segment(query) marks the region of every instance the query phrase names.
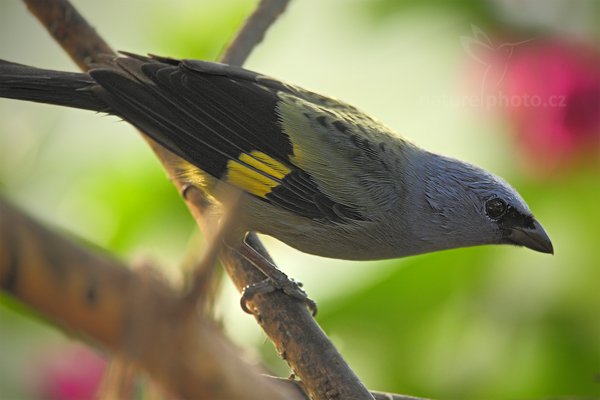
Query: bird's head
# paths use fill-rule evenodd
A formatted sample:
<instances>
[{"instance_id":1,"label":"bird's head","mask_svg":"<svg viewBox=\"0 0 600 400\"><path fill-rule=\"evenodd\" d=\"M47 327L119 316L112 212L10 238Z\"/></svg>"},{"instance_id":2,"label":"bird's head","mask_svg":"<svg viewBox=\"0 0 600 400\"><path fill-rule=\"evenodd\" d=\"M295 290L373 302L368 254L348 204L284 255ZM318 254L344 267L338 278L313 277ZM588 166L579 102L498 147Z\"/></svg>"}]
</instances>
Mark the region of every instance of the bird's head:
<instances>
[{"instance_id":1,"label":"bird's head","mask_svg":"<svg viewBox=\"0 0 600 400\"><path fill-rule=\"evenodd\" d=\"M450 248L484 244L511 244L525 247L544 253L553 253L553 245L540 223L536 220L525 202L515 189L502 179L478 167L450 158L429 153L428 161L423 164L423 194L424 198L421 202L422 214L430 216L429 227L417 233L426 241L441 243L446 248Z\"/></svg>"}]
</instances>

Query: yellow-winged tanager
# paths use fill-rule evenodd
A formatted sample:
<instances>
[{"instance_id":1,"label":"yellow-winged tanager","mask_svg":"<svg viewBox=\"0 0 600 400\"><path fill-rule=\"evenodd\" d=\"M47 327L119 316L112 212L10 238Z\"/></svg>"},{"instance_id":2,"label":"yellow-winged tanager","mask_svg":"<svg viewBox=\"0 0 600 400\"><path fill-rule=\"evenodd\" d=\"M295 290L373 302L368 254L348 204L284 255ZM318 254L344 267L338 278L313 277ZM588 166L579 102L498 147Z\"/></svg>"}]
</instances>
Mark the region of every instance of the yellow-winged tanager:
<instances>
[{"instance_id":1,"label":"yellow-winged tanager","mask_svg":"<svg viewBox=\"0 0 600 400\"><path fill-rule=\"evenodd\" d=\"M212 194L218 182L225 182L241 189L239 232L256 231L270 235L304 252L332 258L363 260L394 258L446 249L487 244L514 244L547 253L553 253L552 243L519 194L504 180L475 166L424 150L399 136L386 126L347 104L244 69L211 62L140 56L125 53L86 73L61 72L34 68L4 61L0 61L0 96L104 112L124 119L182 159L179 169L188 182Z\"/></svg>"}]
</instances>

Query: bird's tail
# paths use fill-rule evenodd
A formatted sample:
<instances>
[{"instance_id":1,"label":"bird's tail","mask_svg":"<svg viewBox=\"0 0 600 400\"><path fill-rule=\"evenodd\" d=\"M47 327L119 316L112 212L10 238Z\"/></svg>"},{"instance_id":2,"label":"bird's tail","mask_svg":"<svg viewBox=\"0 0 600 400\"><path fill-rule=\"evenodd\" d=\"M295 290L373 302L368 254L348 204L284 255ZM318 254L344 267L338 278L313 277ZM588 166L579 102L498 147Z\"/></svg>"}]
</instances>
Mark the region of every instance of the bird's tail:
<instances>
[{"instance_id":1,"label":"bird's tail","mask_svg":"<svg viewBox=\"0 0 600 400\"><path fill-rule=\"evenodd\" d=\"M92 89L95 85L94 81L89 75L82 73L65 72L41 69L6 61L0 59L0 97L24 100L58 105L97 111L109 111L107 105L97 97Z\"/></svg>"}]
</instances>

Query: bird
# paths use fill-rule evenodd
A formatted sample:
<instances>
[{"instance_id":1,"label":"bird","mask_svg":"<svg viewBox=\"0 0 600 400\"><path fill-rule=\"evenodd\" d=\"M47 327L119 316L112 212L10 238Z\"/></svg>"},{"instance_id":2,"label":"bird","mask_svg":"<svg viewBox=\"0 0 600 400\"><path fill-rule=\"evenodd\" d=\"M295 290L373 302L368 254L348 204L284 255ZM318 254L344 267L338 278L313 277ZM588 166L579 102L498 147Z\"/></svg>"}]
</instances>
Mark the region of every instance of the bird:
<instances>
[{"instance_id":1,"label":"bird","mask_svg":"<svg viewBox=\"0 0 600 400\"><path fill-rule=\"evenodd\" d=\"M239 232L241 252L266 273L275 288L294 293L280 277L276 277L244 243L243 234L257 232L271 236L305 253L346 260L373 260L397 258L461 247L502 244L521 246L543 253L554 253L552 242L519 193L503 179L481 168L448 156L427 151L351 105L262 74L223 63L120 52L84 73L48 70L0 60L0 97L46 103L110 114L128 122L177 156L175 169L182 180L212 196L219 196L217 186L224 183L241 191L234 231Z\"/></svg>"}]
</instances>

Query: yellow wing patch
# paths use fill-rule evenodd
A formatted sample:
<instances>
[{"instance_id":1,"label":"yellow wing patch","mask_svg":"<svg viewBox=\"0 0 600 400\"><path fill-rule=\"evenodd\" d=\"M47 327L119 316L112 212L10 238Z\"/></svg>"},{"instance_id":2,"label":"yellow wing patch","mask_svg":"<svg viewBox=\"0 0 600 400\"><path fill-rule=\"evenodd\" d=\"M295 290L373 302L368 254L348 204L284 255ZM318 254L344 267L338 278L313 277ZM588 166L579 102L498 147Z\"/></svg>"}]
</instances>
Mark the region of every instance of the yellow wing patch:
<instances>
[{"instance_id":1,"label":"yellow wing patch","mask_svg":"<svg viewBox=\"0 0 600 400\"><path fill-rule=\"evenodd\" d=\"M227 173L225 179L227 182L237 186L254 195L261 197L265 197L274 188L280 184L279 181L292 171L285 165L262 152L256 151L249 153L242 153L238 159L228 161L227 166Z\"/></svg>"}]
</instances>

